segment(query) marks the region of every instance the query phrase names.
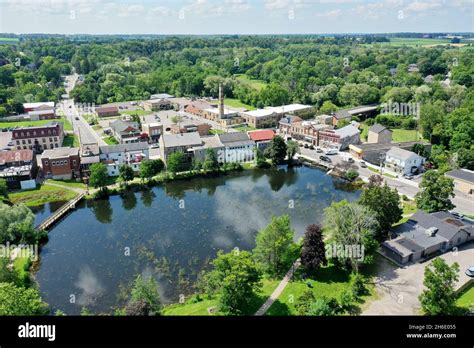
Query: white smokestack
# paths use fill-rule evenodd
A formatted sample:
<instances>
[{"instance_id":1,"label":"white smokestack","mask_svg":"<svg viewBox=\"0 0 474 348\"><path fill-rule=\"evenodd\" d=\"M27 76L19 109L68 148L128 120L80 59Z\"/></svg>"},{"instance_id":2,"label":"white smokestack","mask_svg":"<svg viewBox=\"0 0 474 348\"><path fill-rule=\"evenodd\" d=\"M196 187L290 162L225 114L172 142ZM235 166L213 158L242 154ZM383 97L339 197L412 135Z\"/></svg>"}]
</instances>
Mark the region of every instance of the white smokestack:
<instances>
[{"instance_id":1,"label":"white smokestack","mask_svg":"<svg viewBox=\"0 0 474 348\"><path fill-rule=\"evenodd\" d=\"M224 116L224 98L223 87L222 83L219 83L219 117L221 120Z\"/></svg>"}]
</instances>

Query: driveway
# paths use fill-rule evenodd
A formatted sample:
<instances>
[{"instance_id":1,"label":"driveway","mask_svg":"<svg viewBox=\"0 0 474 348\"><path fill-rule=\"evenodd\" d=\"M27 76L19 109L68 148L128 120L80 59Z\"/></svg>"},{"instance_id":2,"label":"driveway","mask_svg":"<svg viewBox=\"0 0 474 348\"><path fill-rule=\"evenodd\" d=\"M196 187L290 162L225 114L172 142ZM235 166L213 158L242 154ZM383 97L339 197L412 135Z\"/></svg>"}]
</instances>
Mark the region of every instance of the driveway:
<instances>
[{"instance_id":1,"label":"driveway","mask_svg":"<svg viewBox=\"0 0 474 348\"><path fill-rule=\"evenodd\" d=\"M425 267L430 264L433 260L423 263L412 264L403 268L396 267L385 259L381 257L378 262L379 270L375 280L375 285L378 298L369 303L361 315L418 315L421 307L418 297L422 292L424 288L423 283ZM464 273L467 268L474 264L474 241L460 247L457 252L449 252L440 256L443 259L450 265L456 262L460 265L460 269L459 280L456 288L467 282L469 278Z\"/></svg>"}]
</instances>

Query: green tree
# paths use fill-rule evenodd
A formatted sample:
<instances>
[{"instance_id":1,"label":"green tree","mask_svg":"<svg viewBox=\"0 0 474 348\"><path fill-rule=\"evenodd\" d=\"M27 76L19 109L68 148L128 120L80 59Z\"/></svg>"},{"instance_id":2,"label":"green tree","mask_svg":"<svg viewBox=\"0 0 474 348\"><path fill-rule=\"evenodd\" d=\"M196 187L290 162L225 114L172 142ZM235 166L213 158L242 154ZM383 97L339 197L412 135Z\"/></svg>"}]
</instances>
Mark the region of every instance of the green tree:
<instances>
[{"instance_id":1,"label":"green tree","mask_svg":"<svg viewBox=\"0 0 474 348\"><path fill-rule=\"evenodd\" d=\"M219 169L219 165L216 151L214 149L208 148L207 150L206 148L205 158L202 164L202 168L206 171L215 171Z\"/></svg>"},{"instance_id":2,"label":"green tree","mask_svg":"<svg viewBox=\"0 0 474 348\"><path fill-rule=\"evenodd\" d=\"M324 114L329 114L337 110L337 106L330 101L329 100L325 100L327 101L324 101L320 109L320 111Z\"/></svg>"},{"instance_id":3,"label":"green tree","mask_svg":"<svg viewBox=\"0 0 474 348\"><path fill-rule=\"evenodd\" d=\"M2 196L6 198L8 198L8 190L7 183L5 179L0 179L0 196Z\"/></svg>"},{"instance_id":4,"label":"green tree","mask_svg":"<svg viewBox=\"0 0 474 348\"><path fill-rule=\"evenodd\" d=\"M291 140L287 142L287 147L286 154L290 163L292 162L295 155L300 152L299 146L297 142Z\"/></svg>"},{"instance_id":5,"label":"green tree","mask_svg":"<svg viewBox=\"0 0 474 348\"><path fill-rule=\"evenodd\" d=\"M377 220L379 225L377 237L380 239L386 237L393 224L399 221L402 217L403 211L400 205L400 198L396 189L391 189L386 183L384 186L378 185L370 185L363 191L359 200L360 203L375 212Z\"/></svg>"},{"instance_id":6,"label":"green tree","mask_svg":"<svg viewBox=\"0 0 474 348\"><path fill-rule=\"evenodd\" d=\"M164 163L161 159L157 159L155 160L143 160L140 165L140 177L143 179L149 179L156 175L162 171L164 167Z\"/></svg>"},{"instance_id":7,"label":"green tree","mask_svg":"<svg viewBox=\"0 0 474 348\"><path fill-rule=\"evenodd\" d=\"M455 310L455 303L457 299L457 295L455 290L455 286L458 279L459 270L459 266L456 262L450 267L442 258L436 258L432 263L425 268L424 275L424 281L423 283L426 288L419 297L424 313L428 315L445 315L454 314Z\"/></svg>"},{"instance_id":8,"label":"green tree","mask_svg":"<svg viewBox=\"0 0 474 348\"><path fill-rule=\"evenodd\" d=\"M0 315L18 316L41 315L45 315L49 313L48 306L41 299L37 289L30 288L29 290L22 287L18 287L11 283L0 283Z\"/></svg>"},{"instance_id":9,"label":"green tree","mask_svg":"<svg viewBox=\"0 0 474 348\"><path fill-rule=\"evenodd\" d=\"M34 229L34 223L35 217L31 210L23 204L19 204L11 206L1 203L0 204L0 243L4 243L8 241L11 243L20 243L33 244L40 241L47 236L46 231L38 231Z\"/></svg>"},{"instance_id":10,"label":"green tree","mask_svg":"<svg viewBox=\"0 0 474 348\"><path fill-rule=\"evenodd\" d=\"M180 152L179 150L168 155L167 162L167 170L172 173L174 174L185 169L185 157L184 153Z\"/></svg>"},{"instance_id":11,"label":"green tree","mask_svg":"<svg viewBox=\"0 0 474 348\"><path fill-rule=\"evenodd\" d=\"M265 153L266 157L270 158L272 162L274 165L279 164L283 162L287 153L287 146L285 143L284 139L280 136L275 136L270 142L265 150Z\"/></svg>"},{"instance_id":12,"label":"green tree","mask_svg":"<svg viewBox=\"0 0 474 348\"><path fill-rule=\"evenodd\" d=\"M105 186L106 188L108 178L108 174L106 166L102 163L95 163L90 166L90 169L91 173L89 179L89 183L92 187L100 189L100 191L104 191Z\"/></svg>"},{"instance_id":13,"label":"green tree","mask_svg":"<svg viewBox=\"0 0 474 348\"><path fill-rule=\"evenodd\" d=\"M333 316L337 315L340 309L336 299L329 299L323 296L323 297L317 299L308 306L308 311L304 314L311 316Z\"/></svg>"},{"instance_id":14,"label":"green tree","mask_svg":"<svg viewBox=\"0 0 474 348\"><path fill-rule=\"evenodd\" d=\"M306 226L301 255L301 263L308 271L313 273L319 269L321 265L327 265L326 251L321 228L320 226L313 224Z\"/></svg>"},{"instance_id":15,"label":"green tree","mask_svg":"<svg viewBox=\"0 0 474 348\"><path fill-rule=\"evenodd\" d=\"M245 251L234 250L228 253L218 252L217 257L212 261L213 270L208 273L206 277L208 291L212 294L217 295L219 302L219 309L226 314L236 315L247 314L246 310L261 287L261 272L255 264L250 253Z\"/></svg>"},{"instance_id":16,"label":"green tree","mask_svg":"<svg viewBox=\"0 0 474 348\"><path fill-rule=\"evenodd\" d=\"M336 259L340 262L348 266L353 270L357 272L362 264L367 264L373 262L373 255L378 245L375 236L378 229L378 225L376 216L374 212L368 208L358 203L350 203L346 200L338 202L334 202L326 209L324 214L325 228L329 232L330 240L334 247L339 248L363 248L363 255L358 255L342 252L338 252L331 254L332 258Z\"/></svg>"},{"instance_id":17,"label":"green tree","mask_svg":"<svg viewBox=\"0 0 474 348\"><path fill-rule=\"evenodd\" d=\"M288 257L293 244L294 232L290 225L290 220L288 215L284 215L282 216L273 216L269 225L258 233L256 237L256 246L254 250L255 259L261 264L265 272L271 276L277 276L287 271L287 267L289 266Z\"/></svg>"},{"instance_id":18,"label":"green tree","mask_svg":"<svg viewBox=\"0 0 474 348\"><path fill-rule=\"evenodd\" d=\"M131 293L131 302L135 302L142 301L147 304L148 312L152 315L159 315L161 310L161 306L160 297L158 290L158 285L155 279L151 278L145 279L140 275L138 275L134 282L134 284Z\"/></svg>"},{"instance_id":19,"label":"green tree","mask_svg":"<svg viewBox=\"0 0 474 348\"><path fill-rule=\"evenodd\" d=\"M119 174L118 179L127 185L129 181L133 180L134 176L134 172L132 168L128 165L124 164L119 167Z\"/></svg>"},{"instance_id":20,"label":"green tree","mask_svg":"<svg viewBox=\"0 0 474 348\"><path fill-rule=\"evenodd\" d=\"M454 206L449 197L454 197L454 186L453 179L447 177L435 170L428 170L423 176L422 181L419 186L421 190L416 194L415 199L418 208L430 212L453 209Z\"/></svg>"}]
</instances>

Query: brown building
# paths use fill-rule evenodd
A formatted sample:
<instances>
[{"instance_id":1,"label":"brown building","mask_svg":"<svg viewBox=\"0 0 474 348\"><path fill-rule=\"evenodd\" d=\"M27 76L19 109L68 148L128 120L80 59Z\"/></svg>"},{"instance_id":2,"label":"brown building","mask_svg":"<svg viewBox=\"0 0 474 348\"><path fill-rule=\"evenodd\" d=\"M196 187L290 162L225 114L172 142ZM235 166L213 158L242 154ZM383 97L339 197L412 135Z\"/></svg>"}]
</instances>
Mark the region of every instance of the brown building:
<instances>
[{"instance_id":1,"label":"brown building","mask_svg":"<svg viewBox=\"0 0 474 348\"><path fill-rule=\"evenodd\" d=\"M45 150L41 156L42 168L43 176L46 178L69 180L75 178L80 177L80 168L81 163L79 153L79 148L60 147L50 150Z\"/></svg>"},{"instance_id":2,"label":"brown building","mask_svg":"<svg viewBox=\"0 0 474 348\"><path fill-rule=\"evenodd\" d=\"M26 149L34 150L35 152L40 153L44 150L57 148L61 146L64 138L63 123L57 122L51 122L43 126L27 127L18 127L12 130L12 140L17 150Z\"/></svg>"},{"instance_id":3,"label":"brown building","mask_svg":"<svg viewBox=\"0 0 474 348\"><path fill-rule=\"evenodd\" d=\"M171 133L176 134L183 133L198 132L200 136L204 136L209 135L209 132L211 128L211 127L208 123L197 124L193 122L185 121L183 121L178 124L174 124L170 126L170 129Z\"/></svg>"},{"instance_id":4,"label":"brown building","mask_svg":"<svg viewBox=\"0 0 474 348\"><path fill-rule=\"evenodd\" d=\"M379 124L375 124L369 128L368 133L368 137L367 142L370 143L390 143L392 140L392 131L384 126Z\"/></svg>"},{"instance_id":5,"label":"brown building","mask_svg":"<svg viewBox=\"0 0 474 348\"><path fill-rule=\"evenodd\" d=\"M99 107L95 108L95 111L99 117L115 116L119 115L118 107L116 106L101 106L103 107Z\"/></svg>"},{"instance_id":6,"label":"brown building","mask_svg":"<svg viewBox=\"0 0 474 348\"><path fill-rule=\"evenodd\" d=\"M168 110L173 109L173 105L171 101L167 99L150 99L152 100L145 101L143 104L144 109L149 111L153 111Z\"/></svg>"},{"instance_id":7,"label":"brown building","mask_svg":"<svg viewBox=\"0 0 474 348\"><path fill-rule=\"evenodd\" d=\"M160 137L163 133L163 125L160 123L155 123L157 122L154 123L142 124L142 129L143 133L147 134L149 139L149 142L153 143L157 143L158 142Z\"/></svg>"},{"instance_id":8,"label":"brown building","mask_svg":"<svg viewBox=\"0 0 474 348\"><path fill-rule=\"evenodd\" d=\"M5 179L7 183L8 188L15 189L22 187L22 181L30 180L35 178L37 170L36 161L32 150L15 150L13 151L0 151L0 178Z\"/></svg>"}]
</instances>

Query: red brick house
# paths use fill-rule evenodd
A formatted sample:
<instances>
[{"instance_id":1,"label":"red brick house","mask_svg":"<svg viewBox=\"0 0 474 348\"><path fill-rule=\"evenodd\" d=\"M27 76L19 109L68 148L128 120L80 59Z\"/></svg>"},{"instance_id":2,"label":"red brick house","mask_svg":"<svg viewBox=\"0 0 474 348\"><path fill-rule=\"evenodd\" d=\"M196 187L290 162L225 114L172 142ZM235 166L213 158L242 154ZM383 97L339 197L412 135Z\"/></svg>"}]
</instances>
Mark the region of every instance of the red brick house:
<instances>
[{"instance_id":1,"label":"red brick house","mask_svg":"<svg viewBox=\"0 0 474 348\"><path fill-rule=\"evenodd\" d=\"M79 148L73 148L62 147L44 151L41 157L42 167L42 173L45 178L68 180L75 178L80 177L80 164Z\"/></svg>"}]
</instances>

